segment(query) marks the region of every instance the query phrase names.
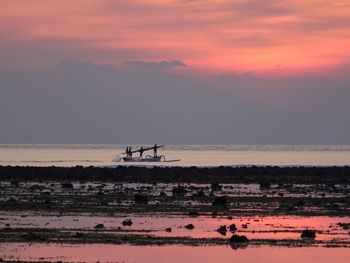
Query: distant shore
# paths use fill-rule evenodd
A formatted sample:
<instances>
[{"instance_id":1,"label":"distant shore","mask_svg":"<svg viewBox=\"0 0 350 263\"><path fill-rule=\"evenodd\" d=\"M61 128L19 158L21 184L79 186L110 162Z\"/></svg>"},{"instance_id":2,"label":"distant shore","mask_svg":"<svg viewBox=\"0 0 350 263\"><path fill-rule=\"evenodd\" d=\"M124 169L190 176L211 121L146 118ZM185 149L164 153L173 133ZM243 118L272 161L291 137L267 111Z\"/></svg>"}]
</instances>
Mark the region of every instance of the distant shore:
<instances>
[{"instance_id":1,"label":"distant shore","mask_svg":"<svg viewBox=\"0 0 350 263\"><path fill-rule=\"evenodd\" d=\"M154 167L152 168L127 166L118 166L113 168L89 167L78 166L72 167L57 167L53 166L49 167L19 166L0 166L0 181L80 181L85 182L90 181L113 182L155 183L258 183L265 180L278 184L282 183L301 184L350 184L350 166L338 167L287 167L267 166L263 167L259 166L241 167L214 167L210 168L188 167Z\"/></svg>"}]
</instances>

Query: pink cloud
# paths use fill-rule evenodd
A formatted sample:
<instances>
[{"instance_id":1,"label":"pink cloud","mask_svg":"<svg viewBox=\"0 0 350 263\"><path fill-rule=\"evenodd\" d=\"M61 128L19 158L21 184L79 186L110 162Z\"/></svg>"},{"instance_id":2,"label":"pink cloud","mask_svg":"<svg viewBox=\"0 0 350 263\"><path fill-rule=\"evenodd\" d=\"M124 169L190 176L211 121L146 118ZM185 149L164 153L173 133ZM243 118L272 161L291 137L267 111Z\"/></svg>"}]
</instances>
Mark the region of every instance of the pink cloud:
<instances>
[{"instance_id":1,"label":"pink cloud","mask_svg":"<svg viewBox=\"0 0 350 263\"><path fill-rule=\"evenodd\" d=\"M278 68L288 73L315 70L327 70L347 63L350 56L348 49L350 42L350 4L346 1L337 1L327 2L319 0L310 2L305 0L283 1L271 0L262 2L257 0L215 1L97 1L53 1L31 0L27 1L15 0L0 0L0 20L1 56L6 57L3 67L10 65L17 67L25 65L44 66L67 57L76 57L80 59L91 59L97 63L105 62L119 64L126 60L148 60L157 61L172 58L184 61L192 70L221 71L233 71L274 72L277 64L283 66ZM39 58L40 50L45 50Z\"/></svg>"}]
</instances>

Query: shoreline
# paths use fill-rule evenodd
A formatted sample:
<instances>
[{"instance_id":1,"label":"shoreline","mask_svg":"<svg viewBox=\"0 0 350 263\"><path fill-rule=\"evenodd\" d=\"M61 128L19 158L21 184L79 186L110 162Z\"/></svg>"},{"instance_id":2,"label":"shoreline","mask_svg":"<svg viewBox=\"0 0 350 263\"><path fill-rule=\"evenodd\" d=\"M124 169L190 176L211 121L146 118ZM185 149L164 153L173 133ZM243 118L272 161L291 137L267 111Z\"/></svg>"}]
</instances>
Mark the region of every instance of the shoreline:
<instances>
[{"instance_id":1,"label":"shoreline","mask_svg":"<svg viewBox=\"0 0 350 263\"><path fill-rule=\"evenodd\" d=\"M321 167L287 167L271 166L229 167L223 166L212 168L186 167L155 167L151 168L130 166L119 166L111 168L90 166L58 167L54 166L48 167L26 166L0 166L0 181L91 181L110 182L173 183L258 183L262 180L268 180L273 183L280 184L278 183L333 184L350 184L350 166L339 167L335 166Z\"/></svg>"}]
</instances>

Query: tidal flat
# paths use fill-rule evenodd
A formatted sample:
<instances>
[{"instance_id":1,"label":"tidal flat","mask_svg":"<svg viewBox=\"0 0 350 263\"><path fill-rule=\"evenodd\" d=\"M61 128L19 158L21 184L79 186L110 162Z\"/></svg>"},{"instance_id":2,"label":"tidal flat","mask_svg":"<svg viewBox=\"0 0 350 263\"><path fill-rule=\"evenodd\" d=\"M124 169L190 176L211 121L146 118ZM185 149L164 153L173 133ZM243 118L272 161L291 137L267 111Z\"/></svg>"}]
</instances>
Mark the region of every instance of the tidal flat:
<instances>
[{"instance_id":1,"label":"tidal flat","mask_svg":"<svg viewBox=\"0 0 350 263\"><path fill-rule=\"evenodd\" d=\"M311 248L322 253L340 253L339 258L350 248L350 167L268 167L166 168L120 167L111 168L83 167L62 168L52 167L21 167L1 166L0 171L0 235L1 259L7 261L53 261L74 262L85 261L142 262L131 255L135 251L155 251L157 262L173 262L164 256L161 251L169 249L168 256L175 251L186 254L186 247L209 251L226 254L228 250L270 251L273 247L290 252L300 248L301 253ZM130 251L130 258L124 253L111 253L109 258L97 252L86 259L76 254L89 248L99 251L112 247L114 251ZM46 255L40 247L53 251L53 256ZM67 247L71 253L66 255Z\"/></svg>"}]
</instances>

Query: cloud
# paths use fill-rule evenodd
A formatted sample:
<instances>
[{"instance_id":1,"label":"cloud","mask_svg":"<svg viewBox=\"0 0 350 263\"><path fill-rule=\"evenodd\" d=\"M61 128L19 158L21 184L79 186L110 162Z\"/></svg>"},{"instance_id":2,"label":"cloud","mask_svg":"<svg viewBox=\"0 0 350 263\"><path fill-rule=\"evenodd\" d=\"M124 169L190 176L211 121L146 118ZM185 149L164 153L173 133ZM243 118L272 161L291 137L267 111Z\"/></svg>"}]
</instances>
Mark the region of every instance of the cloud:
<instances>
[{"instance_id":1,"label":"cloud","mask_svg":"<svg viewBox=\"0 0 350 263\"><path fill-rule=\"evenodd\" d=\"M145 69L158 70L174 68L179 67L187 67L187 65L181 61L177 60L163 60L158 62L150 61L132 60L134 61L123 61L123 65L137 69Z\"/></svg>"},{"instance_id":2,"label":"cloud","mask_svg":"<svg viewBox=\"0 0 350 263\"><path fill-rule=\"evenodd\" d=\"M350 129L350 100L349 77L336 79L324 76L304 76L304 78L287 78L260 77L253 74L248 77L237 73L231 77L217 77L174 74L165 70L120 70L109 65L101 65L87 61L73 60L64 60L48 70L0 69L0 143L152 143L156 142L170 144L310 144L348 144Z\"/></svg>"},{"instance_id":3,"label":"cloud","mask_svg":"<svg viewBox=\"0 0 350 263\"><path fill-rule=\"evenodd\" d=\"M191 69L204 70L218 69L216 73L228 70L259 72L283 61L285 71L300 73L307 69L317 69L346 63L349 59L348 47L350 43L350 22L349 18L350 4L346 1L268 0L264 1L254 0L173 0L169 1L145 0L115 1L111 0L101 1L96 0L86 1L72 0L68 5L55 1L31 1L30 7L20 0L4 1L4 12L0 12L0 19L3 26L0 30L0 68L9 65L16 67L24 65L30 67L49 66L66 57L72 57L93 61L97 63L118 63L125 60L129 67L161 69L172 68L176 64L167 61L160 65L158 61L164 58L178 58L191 64Z\"/></svg>"}]
</instances>

